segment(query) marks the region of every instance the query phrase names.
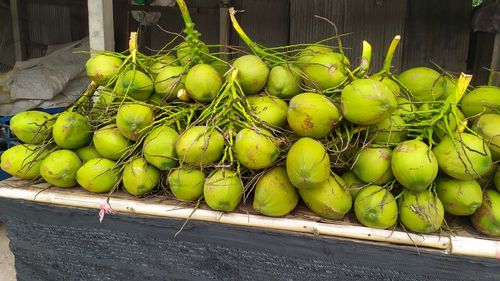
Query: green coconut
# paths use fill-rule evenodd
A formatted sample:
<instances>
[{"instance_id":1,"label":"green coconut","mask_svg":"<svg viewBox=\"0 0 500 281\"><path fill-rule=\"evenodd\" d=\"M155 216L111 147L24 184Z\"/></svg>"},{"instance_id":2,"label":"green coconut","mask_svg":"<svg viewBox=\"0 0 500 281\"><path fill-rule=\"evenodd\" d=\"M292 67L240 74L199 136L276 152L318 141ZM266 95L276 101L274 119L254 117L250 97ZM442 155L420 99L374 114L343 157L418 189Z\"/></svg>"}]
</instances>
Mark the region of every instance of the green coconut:
<instances>
[{"instance_id":1,"label":"green coconut","mask_svg":"<svg viewBox=\"0 0 500 281\"><path fill-rule=\"evenodd\" d=\"M271 216L275 217L284 216L291 212L296 206L298 202L299 196L296 189L289 180L285 167L275 167L260 177L256 184L253 205L254 210L267 216Z\"/></svg>"},{"instance_id":2,"label":"green coconut","mask_svg":"<svg viewBox=\"0 0 500 281\"><path fill-rule=\"evenodd\" d=\"M306 83L309 86L320 90L324 90L337 87L348 78L346 71L348 64L347 59L340 54L331 52L317 55L310 59L303 70L307 78Z\"/></svg>"},{"instance_id":3,"label":"green coconut","mask_svg":"<svg viewBox=\"0 0 500 281\"><path fill-rule=\"evenodd\" d=\"M204 58L207 56L204 54L209 54L209 50L205 43L202 42L198 40L197 42L197 46L193 46L192 48L188 42L183 42L179 44L176 48L176 53L177 59L180 63L182 66L192 63L193 54L200 57Z\"/></svg>"},{"instance_id":4,"label":"green coconut","mask_svg":"<svg viewBox=\"0 0 500 281\"><path fill-rule=\"evenodd\" d=\"M372 140L374 143L389 144L399 143L407 139L408 132L405 121L399 116L395 115L392 115L380 122L370 128L370 132L372 133Z\"/></svg>"},{"instance_id":5,"label":"green coconut","mask_svg":"<svg viewBox=\"0 0 500 281\"><path fill-rule=\"evenodd\" d=\"M412 103L408 100L402 97L396 97L396 98L398 105L396 109L392 114L393 115L401 117L404 121L412 121L415 117L415 112L417 111L417 107Z\"/></svg>"},{"instance_id":6,"label":"green coconut","mask_svg":"<svg viewBox=\"0 0 500 281\"><path fill-rule=\"evenodd\" d=\"M472 129L483 137L490 150L491 154L493 160L496 161L500 160L500 115L496 114L484 114L477 119L474 124Z\"/></svg>"},{"instance_id":7,"label":"green coconut","mask_svg":"<svg viewBox=\"0 0 500 281\"><path fill-rule=\"evenodd\" d=\"M218 72L214 68L207 64L197 64L191 68L187 74L185 81L185 86L191 98L199 102L205 103L213 100L217 95L223 84L222 80Z\"/></svg>"},{"instance_id":8,"label":"green coconut","mask_svg":"<svg viewBox=\"0 0 500 281\"><path fill-rule=\"evenodd\" d=\"M287 120L290 127L297 135L304 137L321 138L327 136L331 131L340 121L341 115L336 105L328 98L322 94L310 93L303 93L293 97L290 101L287 116Z\"/></svg>"},{"instance_id":9,"label":"green coconut","mask_svg":"<svg viewBox=\"0 0 500 281\"><path fill-rule=\"evenodd\" d=\"M108 192L117 185L121 178L121 174L119 169L115 167L116 163L114 161L104 158L95 158L88 161L84 164L81 167L77 172L76 177L78 184L88 191L95 193L101 193Z\"/></svg>"},{"instance_id":10,"label":"green coconut","mask_svg":"<svg viewBox=\"0 0 500 281\"><path fill-rule=\"evenodd\" d=\"M434 147L433 151L437 159L440 168L443 172L456 179L467 180L476 179L486 174L492 164L492 160L490 150L481 138L471 134L465 133L457 133L452 136L445 136L438 145Z\"/></svg>"},{"instance_id":11,"label":"green coconut","mask_svg":"<svg viewBox=\"0 0 500 281\"><path fill-rule=\"evenodd\" d=\"M331 47L322 45L313 45L307 47L300 51L298 55L298 59L296 63L298 67L302 69L306 66L307 66L311 59L320 54L332 53L333 52Z\"/></svg>"},{"instance_id":12,"label":"green coconut","mask_svg":"<svg viewBox=\"0 0 500 281\"><path fill-rule=\"evenodd\" d=\"M362 181L366 183L380 185L384 184L390 181L394 178L391 168L391 162L392 150L385 148L376 148L368 147L360 151L357 157L353 166L353 173Z\"/></svg>"},{"instance_id":13,"label":"green coconut","mask_svg":"<svg viewBox=\"0 0 500 281\"><path fill-rule=\"evenodd\" d=\"M246 55L236 59L232 65L238 70L238 81L243 91L247 95L255 94L259 92L265 87L269 73L269 69L265 63L258 57L254 55Z\"/></svg>"},{"instance_id":14,"label":"green coconut","mask_svg":"<svg viewBox=\"0 0 500 281\"><path fill-rule=\"evenodd\" d=\"M135 141L139 139L139 137L146 133L147 133L149 125L154 121L154 113L151 107L143 105L137 104L123 104L119 109L117 113L116 120L116 125L121 134L130 140Z\"/></svg>"},{"instance_id":15,"label":"green coconut","mask_svg":"<svg viewBox=\"0 0 500 281\"><path fill-rule=\"evenodd\" d=\"M86 162L92 159L96 158L100 158L102 157L98 152L93 143L88 144L90 145L84 146L76 150L75 151L79 157L83 162Z\"/></svg>"},{"instance_id":16,"label":"green coconut","mask_svg":"<svg viewBox=\"0 0 500 281\"><path fill-rule=\"evenodd\" d=\"M177 155L175 149L175 145L179 136L175 130L167 126L162 126L156 128L150 132L144 141L143 148L143 153L145 158L149 163L157 168L162 171L168 170L177 166L178 162L177 159Z\"/></svg>"},{"instance_id":17,"label":"green coconut","mask_svg":"<svg viewBox=\"0 0 500 281\"><path fill-rule=\"evenodd\" d=\"M122 59L112 56L102 54L98 54L90 58L86 63L85 67L86 75L93 81L97 84L103 86L110 84L111 80L119 74L120 68L123 63Z\"/></svg>"},{"instance_id":18,"label":"green coconut","mask_svg":"<svg viewBox=\"0 0 500 281\"><path fill-rule=\"evenodd\" d=\"M70 150L66 150L58 150L51 153L42 161L40 168L40 173L43 179L50 184L59 187L72 187L77 184L76 179L76 174L79 169L82 165L82 163L78 155L74 152Z\"/></svg>"},{"instance_id":19,"label":"green coconut","mask_svg":"<svg viewBox=\"0 0 500 281\"><path fill-rule=\"evenodd\" d=\"M220 77L224 77L227 72L228 72L230 68L228 63L222 60L215 60L209 64L211 67L217 71Z\"/></svg>"},{"instance_id":20,"label":"green coconut","mask_svg":"<svg viewBox=\"0 0 500 281\"><path fill-rule=\"evenodd\" d=\"M332 174L325 182L318 184L312 188L300 188L298 189L300 196L307 206L310 209L319 216L329 219L342 219L352 206L352 200L349 191L339 176Z\"/></svg>"},{"instance_id":21,"label":"green coconut","mask_svg":"<svg viewBox=\"0 0 500 281\"><path fill-rule=\"evenodd\" d=\"M178 91L184 88L185 81L185 77L184 72L185 71L184 67L178 66L167 66L156 76L154 90L155 88L155 94L160 95L164 100L169 101L176 100Z\"/></svg>"},{"instance_id":22,"label":"green coconut","mask_svg":"<svg viewBox=\"0 0 500 281\"><path fill-rule=\"evenodd\" d=\"M456 95L457 93L457 80L446 76L444 76L443 79L443 87L444 85L443 93L440 97L439 99L441 100L445 100L451 95Z\"/></svg>"},{"instance_id":23,"label":"green coconut","mask_svg":"<svg viewBox=\"0 0 500 281\"><path fill-rule=\"evenodd\" d=\"M112 89L107 88L103 88L99 90L97 99L96 99L94 104L94 108L98 108L101 110L105 110L111 106L116 97L116 95L113 91Z\"/></svg>"},{"instance_id":24,"label":"green coconut","mask_svg":"<svg viewBox=\"0 0 500 281\"><path fill-rule=\"evenodd\" d=\"M388 77L379 75L380 74L376 74L369 77L370 79L375 80L381 82L391 89L391 90L395 97L398 97L401 93L400 87L399 86L395 81Z\"/></svg>"},{"instance_id":25,"label":"green coconut","mask_svg":"<svg viewBox=\"0 0 500 281\"><path fill-rule=\"evenodd\" d=\"M287 120L287 116L288 106L286 102L277 97L271 96L265 94L256 95L248 96L246 100L251 109L253 114L258 118L263 121L273 126L279 127L283 128L286 124Z\"/></svg>"},{"instance_id":26,"label":"green coconut","mask_svg":"<svg viewBox=\"0 0 500 281\"><path fill-rule=\"evenodd\" d=\"M429 233L434 232L440 229L444 219L444 209L442 204L438 197L431 192L430 190L422 192L414 192L406 189L403 193L398 202L399 216L401 223L408 229L414 232L421 233Z\"/></svg>"},{"instance_id":27,"label":"green coconut","mask_svg":"<svg viewBox=\"0 0 500 281\"><path fill-rule=\"evenodd\" d=\"M39 146L30 144L23 144L19 145L16 145L8 149L1 154L1 162L0 166L2 170L13 176L23 179L34 179L40 175L40 168L42 161L46 156L46 152L40 151Z\"/></svg>"},{"instance_id":28,"label":"green coconut","mask_svg":"<svg viewBox=\"0 0 500 281\"><path fill-rule=\"evenodd\" d=\"M343 89L341 95L341 106L344 117L350 122L361 125L374 125L389 117L397 107L397 101L390 89L384 84L378 81L367 79L359 79L352 82Z\"/></svg>"},{"instance_id":29,"label":"green coconut","mask_svg":"<svg viewBox=\"0 0 500 281\"><path fill-rule=\"evenodd\" d=\"M408 189L417 192L421 192L431 185L438 173L438 162L434 154L424 142L417 140L409 140L401 143L394 149L391 160L391 166L394 176L399 183Z\"/></svg>"},{"instance_id":30,"label":"green coconut","mask_svg":"<svg viewBox=\"0 0 500 281\"><path fill-rule=\"evenodd\" d=\"M178 66L178 63L176 58L172 55L163 55L153 62L149 69L150 73L155 77L160 73L167 67L172 66Z\"/></svg>"},{"instance_id":31,"label":"green coconut","mask_svg":"<svg viewBox=\"0 0 500 281\"><path fill-rule=\"evenodd\" d=\"M150 104L158 106L163 106L167 105L167 98L160 94L154 93L148 100L147 102Z\"/></svg>"},{"instance_id":32,"label":"green coconut","mask_svg":"<svg viewBox=\"0 0 500 281\"><path fill-rule=\"evenodd\" d=\"M413 98L419 101L433 101L439 99L444 92L445 88L445 80L443 76L435 70L425 67L416 67L407 70L401 73L397 78L400 83L406 87L410 92Z\"/></svg>"},{"instance_id":33,"label":"green coconut","mask_svg":"<svg viewBox=\"0 0 500 281\"><path fill-rule=\"evenodd\" d=\"M351 172L344 173L341 177L343 181L346 185L349 190L350 194L352 198L355 198L361 189L362 189L368 185L364 183L364 182L357 178L355 174L354 173L350 171Z\"/></svg>"},{"instance_id":34,"label":"green coconut","mask_svg":"<svg viewBox=\"0 0 500 281\"><path fill-rule=\"evenodd\" d=\"M464 216L472 215L482 204L482 189L478 182L474 180L458 180L444 175L442 175L436 178L436 192L438 197L442 203L446 212L453 215Z\"/></svg>"},{"instance_id":35,"label":"green coconut","mask_svg":"<svg viewBox=\"0 0 500 281\"><path fill-rule=\"evenodd\" d=\"M234 171L226 169L219 169L207 178L204 184L203 191L204 198L209 207L215 210L229 212L233 211L241 201L243 193L243 183L241 179Z\"/></svg>"},{"instance_id":36,"label":"green coconut","mask_svg":"<svg viewBox=\"0 0 500 281\"><path fill-rule=\"evenodd\" d=\"M301 92L301 78L297 70L293 67L289 65L279 65L272 68L269 74L267 82L267 91L270 95L278 97L284 99L288 99L293 97L297 95Z\"/></svg>"},{"instance_id":37,"label":"green coconut","mask_svg":"<svg viewBox=\"0 0 500 281\"><path fill-rule=\"evenodd\" d=\"M92 137L92 127L90 122L88 118L78 113L74 112L64 112L59 115L54 124L52 130L53 138L56 144L60 147L66 149L76 149L81 147L87 144L91 141Z\"/></svg>"},{"instance_id":38,"label":"green coconut","mask_svg":"<svg viewBox=\"0 0 500 281\"><path fill-rule=\"evenodd\" d=\"M496 113L500 113L500 88L491 86L483 86L475 89L467 94L465 94L461 101L461 109L466 117L478 117L479 114Z\"/></svg>"},{"instance_id":39,"label":"green coconut","mask_svg":"<svg viewBox=\"0 0 500 281\"><path fill-rule=\"evenodd\" d=\"M394 196L386 189L380 186L374 185L370 185L361 190L356 197L354 204L354 211L359 222L368 227L382 229L386 229L395 225L398 217L398 207Z\"/></svg>"},{"instance_id":40,"label":"green coconut","mask_svg":"<svg viewBox=\"0 0 500 281\"><path fill-rule=\"evenodd\" d=\"M239 131L236 137L234 145L234 149L236 156L236 158L240 164L250 169L262 169L271 167L278 158L280 154L279 146L276 140L270 132L263 129L255 130L246 128Z\"/></svg>"},{"instance_id":41,"label":"green coconut","mask_svg":"<svg viewBox=\"0 0 500 281\"><path fill-rule=\"evenodd\" d=\"M295 142L290 148L286 160L286 165L287 173L292 184L298 188L304 188L304 189L316 187L327 181L330 175L330 160L327 151L321 143L311 138L305 137Z\"/></svg>"},{"instance_id":42,"label":"green coconut","mask_svg":"<svg viewBox=\"0 0 500 281\"><path fill-rule=\"evenodd\" d=\"M205 181L205 176L203 172L198 170L187 168L178 168L172 170L168 177L168 181L170 189L175 197L179 200L184 201L195 201L199 199L203 194L203 188Z\"/></svg>"},{"instance_id":43,"label":"green coconut","mask_svg":"<svg viewBox=\"0 0 500 281\"><path fill-rule=\"evenodd\" d=\"M117 94L122 95L127 95L132 98L137 100L144 101L148 99L152 95L153 91L153 82L151 78L146 74L138 70L128 70L121 76L117 80L114 90Z\"/></svg>"},{"instance_id":44,"label":"green coconut","mask_svg":"<svg viewBox=\"0 0 500 281\"><path fill-rule=\"evenodd\" d=\"M53 122L51 119L53 115L40 111L25 111L14 115L10 121L10 129L19 140L25 143L30 144L39 144L50 137L52 133L52 128Z\"/></svg>"},{"instance_id":45,"label":"green coconut","mask_svg":"<svg viewBox=\"0 0 500 281\"><path fill-rule=\"evenodd\" d=\"M132 142L123 136L115 125L108 125L94 132L93 141L96 150L98 154L105 158L113 160L118 160L122 158L131 148Z\"/></svg>"},{"instance_id":46,"label":"green coconut","mask_svg":"<svg viewBox=\"0 0 500 281\"><path fill-rule=\"evenodd\" d=\"M480 208L476 211L472 217L472 223L475 229L482 233L487 235L496 237L500 237L500 193L491 189L489 189L484 192L483 197L483 202Z\"/></svg>"},{"instance_id":47,"label":"green coconut","mask_svg":"<svg viewBox=\"0 0 500 281\"><path fill-rule=\"evenodd\" d=\"M125 164L123 172L123 186L126 191L130 194L137 196L143 195L149 192L155 188L158 184L160 179L160 171L156 168L150 164L143 158L137 158L132 161L126 164Z\"/></svg>"},{"instance_id":48,"label":"green coconut","mask_svg":"<svg viewBox=\"0 0 500 281\"><path fill-rule=\"evenodd\" d=\"M496 170L495 174L494 175L494 185L498 192L499 191L500 193L500 165Z\"/></svg>"},{"instance_id":49,"label":"green coconut","mask_svg":"<svg viewBox=\"0 0 500 281\"><path fill-rule=\"evenodd\" d=\"M181 162L197 165L208 165L213 163L222 157L224 146L224 137L217 130L202 126L194 126L187 129L179 138L176 144L176 152Z\"/></svg>"}]
</instances>

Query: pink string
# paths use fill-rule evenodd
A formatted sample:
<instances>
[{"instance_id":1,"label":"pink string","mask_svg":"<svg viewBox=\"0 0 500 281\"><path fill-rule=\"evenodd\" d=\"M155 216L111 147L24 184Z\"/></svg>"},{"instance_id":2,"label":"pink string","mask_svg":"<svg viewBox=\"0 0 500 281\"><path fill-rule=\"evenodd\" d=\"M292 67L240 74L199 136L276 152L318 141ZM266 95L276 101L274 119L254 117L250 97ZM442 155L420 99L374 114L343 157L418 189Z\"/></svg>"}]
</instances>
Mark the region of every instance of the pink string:
<instances>
[{"instance_id":1,"label":"pink string","mask_svg":"<svg viewBox=\"0 0 500 281\"><path fill-rule=\"evenodd\" d=\"M106 200L103 200L100 204L99 219L99 221L101 224L103 220L105 215L108 214L113 214L113 210L109 204Z\"/></svg>"}]
</instances>

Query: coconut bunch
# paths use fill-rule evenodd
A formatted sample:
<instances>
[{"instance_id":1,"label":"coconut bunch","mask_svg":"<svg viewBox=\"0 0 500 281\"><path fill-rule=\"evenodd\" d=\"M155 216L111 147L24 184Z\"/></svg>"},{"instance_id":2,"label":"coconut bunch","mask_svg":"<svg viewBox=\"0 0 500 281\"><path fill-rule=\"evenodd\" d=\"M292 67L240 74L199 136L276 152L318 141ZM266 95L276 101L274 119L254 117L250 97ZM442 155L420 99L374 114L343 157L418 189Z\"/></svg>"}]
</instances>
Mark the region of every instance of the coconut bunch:
<instances>
[{"instance_id":1,"label":"coconut bunch","mask_svg":"<svg viewBox=\"0 0 500 281\"><path fill-rule=\"evenodd\" d=\"M62 113L53 115L38 111L21 112L11 119L11 130L23 144L12 147L1 155L1 168L16 177L33 180L42 179L55 187L70 187L78 185L91 192L110 194L120 188L135 196L144 196L162 189L180 201L205 202L211 209L229 212L251 199L255 211L267 216L284 216L294 210L301 199L314 213L327 219L341 220L351 209L361 224L375 228L392 228L399 222L406 230L422 233L435 232L442 228L445 213L456 216L470 216L475 227L485 235L500 236L500 175L496 163L500 156L500 89L488 86L473 88L469 86L470 77L462 74L458 79L443 71L422 67L412 68L397 75L392 73L391 62L400 39L397 35L389 46L382 69L374 72L370 70L371 44L364 42L359 66L352 65L344 54L340 37L336 37L337 47L325 45L331 39L315 43L269 48L256 43L245 33L235 18L235 10L229 9L233 27L251 52L239 51L235 59L224 61L222 53L210 52L212 48L201 41L184 1L177 0L185 24L180 45L169 44L154 56L146 56L137 50L137 34L132 34L128 51L123 53L101 52L87 61L86 72L92 82L77 102Z\"/></svg>"}]
</instances>

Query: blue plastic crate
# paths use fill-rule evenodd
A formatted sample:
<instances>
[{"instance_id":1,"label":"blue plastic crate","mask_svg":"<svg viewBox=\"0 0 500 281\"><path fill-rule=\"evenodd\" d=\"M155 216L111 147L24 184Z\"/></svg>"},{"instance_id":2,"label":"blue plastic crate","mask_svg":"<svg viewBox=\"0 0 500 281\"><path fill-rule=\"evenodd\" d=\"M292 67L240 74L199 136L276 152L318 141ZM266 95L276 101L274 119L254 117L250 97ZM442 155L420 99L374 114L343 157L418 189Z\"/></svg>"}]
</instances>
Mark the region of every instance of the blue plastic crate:
<instances>
[{"instance_id":1,"label":"blue plastic crate","mask_svg":"<svg viewBox=\"0 0 500 281\"><path fill-rule=\"evenodd\" d=\"M17 143L17 138L11 133L9 125L10 125L10 121L13 116L5 116L0 118L1 133L2 135L0 138L0 155L5 151ZM32 109L35 110L42 111L51 114L55 114L63 111L67 108L63 107L56 107L58 108L38 109ZM11 177L11 176L0 168L0 181Z\"/></svg>"}]
</instances>

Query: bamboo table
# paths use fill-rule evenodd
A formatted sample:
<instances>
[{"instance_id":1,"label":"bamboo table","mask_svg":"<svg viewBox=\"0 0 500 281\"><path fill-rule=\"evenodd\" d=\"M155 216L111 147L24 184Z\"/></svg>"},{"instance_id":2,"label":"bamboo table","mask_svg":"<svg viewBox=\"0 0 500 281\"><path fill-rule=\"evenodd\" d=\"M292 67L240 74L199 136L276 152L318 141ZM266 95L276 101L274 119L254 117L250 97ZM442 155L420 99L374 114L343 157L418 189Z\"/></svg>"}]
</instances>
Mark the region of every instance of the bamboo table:
<instances>
[{"instance_id":1,"label":"bamboo table","mask_svg":"<svg viewBox=\"0 0 500 281\"><path fill-rule=\"evenodd\" d=\"M325 221L300 208L284 218L261 217L242 205L235 213L223 213L210 210L203 206L195 210L193 205L184 205L164 197L135 198L123 193L115 193L109 201L114 213L106 215L101 224L98 218L98 209L106 196L91 194L79 188L60 189L16 179L0 181L0 220L6 221L11 250L15 254L18 280L404 280L500 280L499 241L478 236L471 231L461 231L456 234L426 235L409 234L401 230L377 230L361 226L348 217L343 221Z\"/></svg>"}]
</instances>

